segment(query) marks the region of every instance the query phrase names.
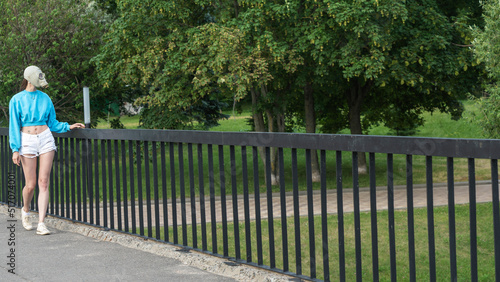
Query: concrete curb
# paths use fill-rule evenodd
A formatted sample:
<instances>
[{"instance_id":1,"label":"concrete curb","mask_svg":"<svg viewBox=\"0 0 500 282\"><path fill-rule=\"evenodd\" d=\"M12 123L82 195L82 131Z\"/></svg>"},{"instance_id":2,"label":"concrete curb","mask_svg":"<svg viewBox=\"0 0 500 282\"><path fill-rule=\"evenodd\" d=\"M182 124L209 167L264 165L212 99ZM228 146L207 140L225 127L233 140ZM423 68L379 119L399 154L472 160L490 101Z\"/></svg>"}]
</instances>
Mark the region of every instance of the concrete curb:
<instances>
[{"instance_id":1,"label":"concrete curb","mask_svg":"<svg viewBox=\"0 0 500 282\"><path fill-rule=\"evenodd\" d=\"M216 274L242 281L277 282L297 280L297 278L255 267L248 265L231 262L231 261L192 250L188 252L183 252L181 247L179 247L143 238L114 231L107 231L103 229L50 216L46 216L45 224L50 227L60 230L80 234L98 240L116 243L126 247L151 253L161 256L175 259L187 265ZM0 204L0 213L8 214L8 206L4 204ZM16 214L20 216L21 212L20 208L16 208ZM32 217L37 217L38 213L32 211Z\"/></svg>"}]
</instances>

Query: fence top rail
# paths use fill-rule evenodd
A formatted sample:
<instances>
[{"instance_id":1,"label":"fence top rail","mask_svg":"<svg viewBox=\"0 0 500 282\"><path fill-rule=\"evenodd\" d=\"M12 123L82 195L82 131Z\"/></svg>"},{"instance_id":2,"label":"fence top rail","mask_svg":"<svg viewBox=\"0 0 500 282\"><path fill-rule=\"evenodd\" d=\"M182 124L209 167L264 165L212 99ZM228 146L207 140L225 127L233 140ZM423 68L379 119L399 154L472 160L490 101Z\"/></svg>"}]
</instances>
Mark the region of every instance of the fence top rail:
<instances>
[{"instance_id":1,"label":"fence top rail","mask_svg":"<svg viewBox=\"0 0 500 282\"><path fill-rule=\"evenodd\" d=\"M500 159L500 139L462 139L440 138L412 137L388 136L354 135L292 133L244 132L218 132L175 130L122 129L80 129L61 134L53 134L57 137L100 140L121 140L203 144L243 146L272 147L340 151L363 152L449 157L466 158ZM0 128L0 136L8 136L8 128Z\"/></svg>"}]
</instances>

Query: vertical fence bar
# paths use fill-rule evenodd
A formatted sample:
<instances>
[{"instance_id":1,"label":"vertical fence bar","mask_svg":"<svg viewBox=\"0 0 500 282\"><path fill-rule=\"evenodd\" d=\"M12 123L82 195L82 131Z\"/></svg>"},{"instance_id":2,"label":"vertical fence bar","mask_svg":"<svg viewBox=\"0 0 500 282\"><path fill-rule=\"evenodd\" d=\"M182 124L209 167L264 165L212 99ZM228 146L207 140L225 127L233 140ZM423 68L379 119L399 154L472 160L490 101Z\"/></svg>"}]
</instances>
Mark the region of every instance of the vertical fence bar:
<instances>
[{"instance_id":1,"label":"vertical fence bar","mask_svg":"<svg viewBox=\"0 0 500 282\"><path fill-rule=\"evenodd\" d=\"M89 217L90 217L89 221L92 225L93 224L95 223L94 212L93 207L94 209L93 198L94 194L93 187L94 189L93 181L92 160L92 140L90 140L86 139L87 155L86 153L87 169L88 180L87 183L87 189L88 193L87 193L89 204Z\"/></svg>"},{"instance_id":2,"label":"vertical fence bar","mask_svg":"<svg viewBox=\"0 0 500 282\"><path fill-rule=\"evenodd\" d=\"M203 144L197 144L198 160L198 172L200 203L201 230L202 242L202 250L207 251L207 241L206 218L206 210L205 199L204 178L203 155Z\"/></svg>"},{"instance_id":3,"label":"vertical fence bar","mask_svg":"<svg viewBox=\"0 0 500 282\"><path fill-rule=\"evenodd\" d=\"M10 157L10 153L12 152L9 145L9 137L5 135L3 150L5 158L4 165L3 163L2 169L4 173L4 183L8 183L8 177L13 171L9 169L9 164L13 163L12 162ZM4 197L4 202L8 202L8 189L2 189ZM16 182L20 182L19 178L16 178Z\"/></svg>"},{"instance_id":4,"label":"vertical fence bar","mask_svg":"<svg viewBox=\"0 0 500 282\"><path fill-rule=\"evenodd\" d=\"M107 194L106 163L106 140L101 140L101 174L102 188L103 216L103 227L109 227L108 220L108 211L107 198Z\"/></svg>"},{"instance_id":5,"label":"vertical fence bar","mask_svg":"<svg viewBox=\"0 0 500 282\"><path fill-rule=\"evenodd\" d=\"M64 152L65 156L64 160L64 164L65 196L65 217L69 218L71 217L70 210L70 177L69 166L71 155L70 157L69 150L69 142L68 138L64 138L63 140L64 144ZM36 194L33 198L33 201L36 197Z\"/></svg>"},{"instance_id":6,"label":"vertical fence bar","mask_svg":"<svg viewBox=\"0 0 500 282\"><path fill-rule=\"evenodd\" d=\"M310 271L310 278L316 278L316 263L315 242L314 219L314 212L313 208L314 203L313 196L312 175L311 164L311 150L306 148L306 176L307 198L308 221L309 231L309 249Z\"/></svg>"},{"instance_id":7,"label":"vertical fence bar","mask_svg":"<svg viewBox=\"0 0 500 282\"><path fill-rule=\"evenodd\" d=\"M393 154L387 154L387 178L388 200L388 224L390 252L391 277L391 281L397 281L396 256L396 246L395 227L395 223L394 216L395 218L394 209L394 188L393 165Z\"/></svg>"},{"instance_id":8,"label":"vertical fence bar","mask_svg":"<svg viewBox=\"0 0 500 282\"><path fill-rule=\"evenodd\" d=\"M2 187L6 187L3 185L8 184L8 176L9 172L8 169L8 165L10 158L10 150L9 152L10 147L8 145L9 141L8 136L2 136L2 141L4 143L0 146L2 151L2 164L1 168L2 174ZM2 201L4 202L8 202L8 189L2 189L1 195L2 194L3 196Z\"/></svg>"},{"instance_id":9,"label":"vertical fence bar","mask_svg":"<svg viewBox=\"0 0 500 282\"><path fill-rule=\"evenodd\" d=\"M414 218L413 190L413 162L412 155L406 155L406 163L407 185L407 205L408 237L408 241L409 255L410 281L416 281L416 274L415 251L415 241Z\"/></svg>"},{"instance_id":10,"label":"vertical fence bar","mask_svg":"<svg viewBox=\"0 0 500 282\"><path fill-rule=\"evenodd\" d=\"M192 237L192 244L193 248L198 248L197 237L197 233L196 210L195 188L194 173L194 166L193 159L194 161L192 143L188 143L188 164L189 170L190 192L191 214Z\"/></svg>"},{"instance_id":11,"label":"vertical fence bar","mask_svg":"<svg viewBox=\"0 0 500 282\"><path fill-rule=\"evenodd\" d=\"M428 223L429 259L429 275L430 281L436 281L436 269L435 246L435 239L434 216L434 211L433 188L433 179L432 160L432 156L426 156L426 165L427 199L427 219Z\"/></svg>"},{"instance_id":12,"label":"vertical fence bar","mask_svg":"<svg viewBox=\"0 0 500 282\"><path fill-rule=\"evenodd\" d=\"M82 178L80 172L81 174L81 168L80 157L81 153L80 148L80 139L75 139L76 145L76 149L75 153L76 157L75 163L76 167L76 181L77 188L76 186L77 200L77 206L78 216L77 220L82 221L82 197L81 184Z\"/></svg>"},{"instance_id":13,"label":"vertical fence bar","mask_svg":"<svg viewBox=\"0 0 500 282\"><path fill-rule=\"evenodd\" d=\"M297 153L297 149L293 147L291 151L292 171L292 177L293 199L294 212L295 242L296 269L296 274L301 275L302 273L302 260L301 251L302 249L300 231L300 212L299 191L298 176Z\"/></svg>"},{"instance_id":14,"label":"vertical fence bar","mask_svg":"<svg viewBox=\"0 0 500 282\"><path fill-rule=\"evenodd\" d=\"M6 187L8 186L8 182L7 161L8 160L10 156L8 153L7 145L8 141L8 137L6 136L1 135L0 138L0 173L2 178L0 183L1 187ZM8 203L8 189L1 189L0 194L1 202L6 203Z\"/></svg>"},{"instance_id":15,"label":"vertical fence bar","mask_svg":"<svg viewBox=\"0 0 500 282\"><path fill-rule=\"evenodd\" d=\"M8 175L6 171L7 166L7 162L8 156L6 146L7 140L7 136L0 135L0 171L1 179L0 186L3 187L8 187ZM8 189L2 189L0 193L0 198L1 202L6 203L8 203Z\"/></svg>"},{"instance_id":16,"label":"vertical fence bar","mask_svg":"<svg viewBox=\"0 0 500 282\"><path fill-rule=\"evenodd\" d=\"M11 172L14 172L11 170L9 170L9 164L12 163L10 159L10 155L11 151L9 144L9 137L5 135L4 142L4 148L3 146L5 159L2 169L4 173L4 183L8 183L8 177ZM4 201L8 203L8 189L2 189L4 197ZM16 178L16 182L20 182L18 178Z\"/></svg>"},{"instance_id":17,"label":"vertical fence bar","mask_svg":"<svg viewBox=\"0 0 500 282\"><path fill-rule=\"evenodd\" d=\"M114 140L114 158L115 168L116 190L116 195L117 217L117 226L118 230L123 231L122 220L121 190L120 171L120 164L119 160L120 156L118 142L118 140ZM124 166L123 164L122 162L122 166Z\"/></svg>"},{"instance_id":18,"label":"vertical fence bar","mask_svg":"<svg viewBox=\"0 0 500 282\"><path fill-rule=\"evenodd\" d=\"M71 194L71 219L76 220L76 189L75 168L75 163L74 159L75 153L75 149L74 138L72 138L68 141L70 141L70 155L69 160L70 166L69 164L68 170L70 167L71 171L70 170L71 178L71 188L70 186Z\"/></svg>"},{"instance_id":19,"label":"vertical fence bar","mask_svg":"<svg viewBox=\"0 0 500 282\"><path fill-rule=\"evenodd\" d=\"M132 232L133 234L137 234L136 229L136 215L135 200L136 194L135 196L135 192L134 165L134 156L133 143L132 141L128 141L129 153L129 158L128 163L129 163L130 193L130 197L131 207L130 205L131 213L131 218ZM137 152L135 153L139 153L141 152Z\"/></svg>"},{"instance_id":20,"label":"vertical fence bar","mask_svg":"<svg viewBox=\"0 0 500 282\"><path fill-rule=\"evenodd\" d=\"M239 228L238 207L238 193L237 188L236 169L235 152L235 148L232 144L230 147L230 153L231 175L232 195L233 217L234 234L235 246L235 257L237 260L241 259L240 240Z\"/></svg>"},{"instance_id":21,"label":"vertical fence bar","mask_svg":"<svg viewBox=\"0 0 500 282\"><path fill-rule=\"evenodd\" d=\"M214 171L213 152L213 148L212 144L208 144L207 148L208 158L208 166L209 182L210 204L211 225L212 241L212 253L216 254L218 253L217 240L216 212L215 205L215 180Z\"/></svg>"},{"instance_id":22,"label":"vertical fence bar","mask_svg":"<svg viewBox=\"0 0 500 282\"><path fill-rule=\"evenodd\" d=\"M491 159L491 168L492 190L492 200L493 222L494 238L500 238L500 214L499 191L498 165L498 159ZM494 240L495 260L495 275L496 281L500 281L500 240Z\"/></svg>"},{"instance_id":23,"label":"vertical fence bar","mask_svg":"<svg viewBox=\"0 0 500 282\"><path fill-rule=\"evenodd\" d=\"M128 199L127 176L127 172L126 167L127 169L126 156L126 151L125 140L121 140L121 162L122 166L123 198L123 204L124 226L124 230L125 232L129 232L129 225L128 206ZM128 165L132 166L132 163Z\"/></svg>"},{"instance_id":24,"label":"vertical fence bar","mask_svg":"<svg viewBox=\"0 0 500 282\"><path fill-rule=\"evenodd\" d=\"M353 189L354 219L355 231L354 229L355 235L355 241L356 263L356 277L357 281L362 281L362 262L361 239L360 214L360 200L359 189L358 166L358 152L352 152L352 167Z\"/></svg>"},{"instance_id":25,"label":"vertical fence bar","mask_svg":"<svg viewBox=\"0 0 500 282\"><path fill-rule=\"evenodd\" d=\"M160 206L159 199L159 188L158 175L157 152L157 144L154 140L152 143L152 154L153 176L153 180L154 198L155 220L155 235L156 239L160 240L161 238L160 217L159 204ZM168 226L164 226L164 228L168 228Z\"/></svg>"},{"instance_id":26,"label":"vertical fence bar","mask_svg":"<svg viewBox=\"0 0 500 282\"><path fill-rule=\"evenodd\" d=\"M142 182L143 184L142 171L142 159L141 157L142 153L141 146L140 147L141 143L140 141L136 141L136 154L137 176L137 183L138 203L137 201L139 216L139 234L144 237L144 214L143 207L144 209L143 196L143 189Z\"/></svg>"},{"instance_id":27,"label":"vertical fence bar","mask_svg":"<svg viewBox=\"0 0 500 282\"><path fill-rule=\"evenodd\" d=\"M478 276L477 253L477 235L476 200L476 196L475 163L473 158L468 158L469 182L469 206L470 228L470 240L471 272L471 281L478 281Z\"/></svg>"},{"instance_id":28,"label":"vertical fence bar","mask_svg":"<svg viewBox=\"0 0 500 282\"><path fill-rule=\"evenodd\" d=\"M18 177L17 171L15 170L13 162L12 161L10 162L6 162L6 173L7 177L10 175L14 174L14 175L16 179L16 183L15 187L16 193L16 199L14 204L18 206L23 207L23 203L19 203L18 197L19 198L21 194L22 196L22 192L19 191L19 188L17 184L19 178ZM9 202L9 197L8 199L9 194L8 193L8 189L1 189L6 191L6 201Z\"/></svg>"},{"instance_id":29,"label":"vertical fence bar","mask_svg":"<svg viewBox=\"0 0 500 282\"><path fill-rule=\"evenodd\" d=\"M182 230L182 234L183 246L187 246L187 234L186 211L185 184L184 169L183 145L182 143L178 143L178 150L179 172L179 179L181 203L181 210Z\"/></svg>"},{"instance_id":30,"label":"vertical fence bar","mask_svg":"<svg viewBox=\"0 0 500 282\"><path fill-rule=\"evenodd\" d=\"M345 258L345 239L344 228L343 195L342 169L342 151L336 151L336 173L337 195L338 235L339 255L339 281L346 281Z\"/></svg>"},{"instance_id":31,"label":"vertical fence bar","mask_svg":"<svg viewBox=\"0 0 500 282\"><path fill-rule=\"evenodd\" d=\"M2 181L0 183L1 187L7 187L9 179L8 180L9 173L7 167L8 169L8 160L10 160L10 152L7 145L8 141L8 137L6 136L0 136L0 151L1 155L0 160L0 172L2 177ZM0 193L1 197L1 201L4 203L8 203L9 199L8 198L8 189L2 189Z\"/></svg>"},{"instance_id":32,"label":"vertical fence bar","mask_svg":"<svg viewBox=\"0 0 500 282\"><path fill-rule=\"evenodd\" d=\"M114 199L113 186L114 188L113 181L113 173L112 154L113 154L111 145L112 141L108 139L107 144L107 152L108 152L107 156L108 174L109 196L109 225L111 229L115 229L115 225L114 224L115 220L114 213ZM117 153L116 151L115 154Z\"/></svg>"},{"instance_id":33,"label":"vertical fence bar","mask_svg":"<svg viewBox=\"0 0 500 282\"><path fill-rule=\"evenodd\" d=\"M146 196L146 200L147 230L147 235L150 239L153 235L152 217L151 202L151 191L150 170L149 147L149 142L145 140L143 146L144 150L144 154L145 176L145 184Z\"/></svg>"},{"instance_id":34,"label":"vertical fence bar","mask_svg":"<svg viewBox=\"0 0 500 282\"><path fill-rule=\"evenodd\" d=\"M328 239L327 208L327 190L326 167L326 154L325 150L320 150L320 156L321 190L321 214L322 224L321 222L322 230L322 245L324 276L324 281L330 281L330 269L328 243Z\"/></svg>"},{"instance_id":35,"label":"vertical fence bar","mask_svg":"<svg viewBox=\"0 0 500 282\"><path fill-rule=\"evenodd\" d=\"M273 207L272 194L272 177L271 154L271 150L268 146L265 149L265 153L266 167L265 165L266 173L266 181L267 197L268 219L269 246L270 260L270 268L276 268L275 251L274 225Z\"/></svg>"},{"instance_id":36,"label":"vertical fence bar","mask_svg":"<svg viewBox=\"0 0 500 282\"><path fill-rule=\"evenodd\" d=\"M456 232L455 228L456 224L455 216L454 189L454 171L453 158L449 157L447 159L447 167L448 189L448 202L449 224L449 231L450 261L450 265L451 281L457 281L457 270L456 247Z\"/></svg>"},{"instance_id":37,"label":"vertical fence bar","mask_svg":"<svg viewBox=\"0 0 500 282\"><path fill-rule=\"evenodd\" d=\"M242 171L242 177L244 204L245 228L246 253L246 262L252 262L251 236L251 226L250 211L249 196L248 169L247 156L246 147L242 145L241 149Z\"/></svg>"},{"instance_id":38,"label":"vertical fence bar","mask_svg":"<svg viewBox=\"0 0 500 282\"><path fill-rule=\"evenodd\" d=\"M224 159L224 150L222 145L218 145L219 159L219 170L221 194L222 221L223 227L223 254L226 258L228 255L228 239L227 216L226 195L225 182Z\"/></svg>"},{"instance_id":39,"label":"vertical fence bar","mask_svg":"<svg viewBox=\"0 0 500 282\"><path fill-rule=\"evenodd\" d=\"M22 190L20 190L18 183L20 181L16 181L15 188L16 192L15 201L15 205L22 207L23 207L23 202L20 202L19 199L20 198L22 194ZM8 162L8 166L7 173L9 175L13 174L17 180L19 177L18 171L12 161L10 162ZM30 210L32 206L33 206L30 202ZM8 197L7 196L7 201L9 201ZM9 189L4 189L7 190Z\"/></svg>"},{"instance_id":40,"label":"vertical fence bar","mask_svg":"<svg viewBox=\"0 0 500 282\"><path fill-rule=\"evenodd\" d=\"M17 205L18 206L23 207L23 203L19 203L18 197L19 198L22 194L22 192L20 193L17 183L19 182L19 178L16 170L14 170L14 165L12 161L7 161L6 159L5 164L5 168L4 166L6 178L8 184L8 177L13 174L16 179L16 184L14 190L15 188L16 199L13 204ZM5 199L8 204L9 202L9 193L8 189L1 189L6 192L5 193ZM7 152L7 144L6 147L5 151Z\"/></svg>"},{"instance_id":41,"label":"vertical fence bar","mask_svg":"<svg viewBox=\"0 0 500 282\"><path fill-rule=\"evenodd\" d=\"M174 143L169 143L170 168L171 189L172 211L173 234L173 242L174 244L178 244L178 239L177 212L176 195L175 168Z\"/></svg>"},{"instance_id":42,"label":"vertical fence bar","mask_svg":"<svg viewBox=\"0 0 500 282\"><path fill-rule=\"evenodd\" d=\"M8 185L8 179L6 171L7 165L7 161L8 157L7 150L5 149L7 141L7 137L2 135L1 137L0 135L0 162L1 166L0 167L1 179L0 186L3 187L7 187ZM1 202L8 202L8 189L3 189L0 193L1 197Z\"/></svg>"},{"instance_id":43,"label":"vertical fence bar","mask_svg":"<svg viewBox=\"0 0 500 282\"><path fill-rule=\"evenodd\" d=\"M19 184L20 181L16 181L15 188L16 192L15 193L15 199L13 204L14 204L21 207L23 206L22 195L22 190ZM17 180L20 176L18 167L11 162L8 162L8 173L9 175L13 174ZM33 207L32 203L31 202L29 208Z\"/></svg>"},{"instance_id":44,"label":"vertical fence bar","mask_svg":"<svg viewBox=\"0 0 500 282\"><path fill-rule=\"evenodd\" d=\"M10 149L7 144L9 142L9 138L7 136L5 137L5 143L3 149L7 157L7 155L9 156L8 158L6 157L3 164L1 168L4 173L4 182L5 184L8 184L8 178L11 175L11 173L15 172L11 169L11 163L13 165L13 162L7 160L10 159L10 154L8 155L8 152L12 152L8 150ZM8 189L2 189L2 194L4 195L4 202L9 202L9 195L8 192L9 192ZM20 181L18 179L16 174L16 182ZM18 195L16 194L16 198ZM22 207L22 205L18 205ZM17 204L17 202L15 204ZM1 186L4 187L4 186Z\"/></svg>"},{"instance_id":45,"label":"vertical fence bar","mask_svg":"<svg viewBox=\"0 0 500 282\"><path fill-rule=\"evenodd\" d=\"M282 245L283 267L283 271L288 273L289 269L289 262L288 243L287 222L286 195L285 190L286 192L285 182L284 163L283 148L280 147L278 150L278 157L279 179L280 189L281 211L281 218L282 240Z\"/></svg>"},{"instance_id":46,"label":"vertical fence bar","mask_svg":"<svg viewBox=\"0 0 500 282\"><path fill-rule=\"evenodd\" d=\"M68 177L66 177L65 170L68 166L67 167L66 161L68 161L68 157L67 146L64 145L64 139L60 137L62 149L61 150L61 162L59 168L60 172L59 176L62 177L59 179L61 186L60 184L61 206L61 216L68 216L68 210L65 203L67 202L65 194L67 194L66 189L69 185L66 184L66 179L67 181ZM34 195L33 200L37 199ZM37 173L37 178L38 176L38 171ZM37 186L38 188L38 183Z\"/></svg>"},{"instance_id":47,"label":"vertical fence bar","mask_svg":"<svg viewBox=\"0 0 500 282\"><path fill-rule=\"evenodd\" d=\"M56 197L59 201L58 205L59 211L58 215L63 216L64 216L64 142L62 138L57 138L58 142L59 145L60 143L61 148L58 159L59 159L59 170L57 174L57 179L59 180L55 180L59 183L59 186L57 190L59 193L59 197Z\"/></svg>"},{"instance_id":48,"label":"vertical fence bar","mask_svg":"<svg viewBox=\"0 0 500 282\"><path fill-rule=\"evenodd\" d=\"M165 143L161 141L160 145L161 162L162 182L162 192L163 214L164 235L164 239L166 242L170 242L169 233L168 209L168 201L167 184L166 157Z\"/></svg>"},{"instance_id":49,"label":"vertical fence bar","mask_svg":"<svg viewBox=\"0 0 500 282\"><path fill-rule=\"evenodd\" d=\"M378 251L378 240L377 217L377 204L376 181L376 168L375 153L369 153L369 166L370 188L370 206L372 242L372 255L373 281L379 281Z\"/></svg>"},{"instance_id":50,"label":"vertical fence bar","mask_svg":"<svg viewBox=\"0 0 500 282\"><path fill-rule=\"evenodd\" d=\"M20 181L17 181L20 179L20 175L18 167L14 165L12 161L8 162L8 175L14 175L15 179L17 180L15 184L15 199L11 205L13 204L19 206L19 207L23 207L22 193L22 189L19 184L20 184ZM32 201L29 206L29 209L32 209L34 206ZM7 201L9 201L8 198Z\"/></svg>"},{"instance_id":51,"label":"vertical fence bar","mask_svg":"<svg viewBox=\"0 0 500 282\"><path fill-rule=\"evenodd\" d=\"M82 166L81 170L82 176L82 197L83 205L82 209L83 215L83 222L87 222L90 223L90 220L88 220L87 205L87 199L88 195L87 191L89 183L88 182L88 154L87 139L83 139L81 140L82 146L82 158L81 156ZM51 176L52 178L52 173Z\"/></svg>"},{"instance_id":52,"label":"vertical fence bar","mask_svg":"<svg viewBox=\"0 0 500 282\"><path fill-rule=\"evenodd\" d=\"M262 237L261 214L260 198L259 169L259 163L258 148L254 146L252 147L253 167L253 181L254 185L255 205L256 227L257 254L258 265L263 265L263 254Z\"/></svg>"},{"instance_id":53,"label":"vertical fence bar","mask_svg":"<svg viewBox=\"0 0 500 282\"><path fill-rule=\"evenodd\" d=\"M95 195L94 193L95 199L95 205L96 225L100 225L100 195L99 174L100 176L99 167L99 149L98 151L99 144L98 140L94 140L93 144L94 146L94 172L95 178L94 176L95 186Z\"/></svg>"},{"instance_id":54,"label":"vertical fence bar","mask_svg":"<svg viewBox=\"0 0 500 282\"><path fill-rule=\"evenodd\" d=\"M55 210L52 210L52 214L59 215L59 208L60 210L59 203L59 188L60 190L59 171L60 162L59 157L60 154L57 150L54 157L53 173L54 175L54 180L57 179L57 181L53 181L54 185L54 192L50 193L52 198L52 194L54 194L52 199L53 207L55 207Z\"/></svg>"},{"instance_id":55,"label":"vertical fence bar","mask_svg":"<svg viewBox=\"0 0 500 282\"><path fill-rule=\"evenodd\" d=\"M0 145L0 150L2 154L0 161L1 164L0 169L2 176L2 181L0 184L2 187L6 187L8 184L9 179L7 178L9 177L8 164L10 161L10 156L11 151L9 145L8 147L9 139L7 135L3 136L0 136L0 139L2 143ZM2 189L0 193L1 196L2 194L2 202L7 203L8 203L9 199L8 198L8 189ZM16 179L17 183L18 179Z\"/></svg>"}]
</instances>

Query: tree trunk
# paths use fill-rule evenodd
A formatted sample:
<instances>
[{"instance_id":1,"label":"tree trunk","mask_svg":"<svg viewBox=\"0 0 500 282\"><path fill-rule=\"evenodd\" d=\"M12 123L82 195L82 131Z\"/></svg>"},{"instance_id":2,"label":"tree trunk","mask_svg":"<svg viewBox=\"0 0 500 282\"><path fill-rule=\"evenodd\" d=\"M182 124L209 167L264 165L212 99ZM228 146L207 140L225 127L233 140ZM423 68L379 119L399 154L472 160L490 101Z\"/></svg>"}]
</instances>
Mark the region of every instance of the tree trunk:
<instances>
[{"instance_id":1,"label":"tree trunk","mask_svg":"<svg viewBox=\"0 0 500 282\"><path fill-rule=\"evenodd\" d=\"M275 118L271 110L266 110L266 116L268 120L268 124L267 131L264 121L264 117L263 113L257 110L258 102L259 98L261 95L265 97L267 93L266 87L262 85L260 93L254 88L251 89L252 99L252 107L255 129L256 132L275 132ZM279 182L278 168L277 149L275 148L271 148L270 156L271 170L271 185L277 185ZM266 168L266 156L264 147L258 147L258 150L265 168Z\"/></svg>"},{"instance_id":2,"label":"tree trunk","mask_svg":"<svg viewBox=\"0 0 500 282\"><path fill-rule=\"evenodd\" d=\"M271 175L271 184L274 185L278 185L279 183L278 164L277 152L278 152L277 148L272 147L270 150ZM268 125L268 131L271 132L278 132L277 130L277 126L279 122L279 116L275 116L274 111L271 109L266 109L266 113ZM263 84L261 87L261 96L266 97L268 93L266 88Z\"/></svg>"},{"instance_id":3,"label":"tree trunk","mask_svg":"<svg viewBox=\"0 0 500 282\"><path fill-rule=\"evenodd\" d=\"M258 108L258 102L260 95L258 91L254 88L251 89L252 101L252 111L255 130L257 132L265 132L266 130L264 121L263 114L257 110ZM263 147L258 147L258 150L264 164L265 166L265 152Z\"/></svg>"},{"instance_id":4,"label":"tree trunk","mask_svg":"<svg viewBox=\"0 0 500 282\"><path fill-rule=\"evenodd\" d=\"M313 94L314 94L312 86L310 82L307 82L304 88L305 119L306 133L316 133L316 118L314 108L314 98ZM311 160L312 182L320 182L320 172L317 151L312 149L311 154Z\"/></svg>"},{"instance_id":5,"label":"tree trunk","mask_svg":"<svg viewBox=\"0 0 500 282\"><path fill-rule=\"evenodd\" d=\"M352 84L350 89L346 91L349 107L349 122L351 134L362 134L361 117L361 109L364 99L370 90L372 85L372 81L369 81L363 84L358 80L354 80ZM367 168L366 157L365 153L360 153L358 156L358 174L367 174Z\"/></svg>"}]
</instances>

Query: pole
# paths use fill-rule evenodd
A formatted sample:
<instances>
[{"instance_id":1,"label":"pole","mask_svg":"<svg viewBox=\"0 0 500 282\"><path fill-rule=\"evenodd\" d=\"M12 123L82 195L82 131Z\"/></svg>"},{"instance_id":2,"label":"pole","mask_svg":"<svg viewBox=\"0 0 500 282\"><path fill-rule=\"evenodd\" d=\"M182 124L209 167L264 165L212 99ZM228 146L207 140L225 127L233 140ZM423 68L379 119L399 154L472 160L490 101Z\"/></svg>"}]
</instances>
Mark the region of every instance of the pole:
<instances>
[{"instance_id":1,"label":"pole","mask_svg":"<svg viewBox=\"0 0 500 282\"><path fill-rule=\"evenodd\" d=\"M89 89L88 87L84 87L83 90L84 108L84 120L85 126L86 128L90 128L90 122L91 124L90 115L90 106Z\"/></svg>"}]
</instances>

